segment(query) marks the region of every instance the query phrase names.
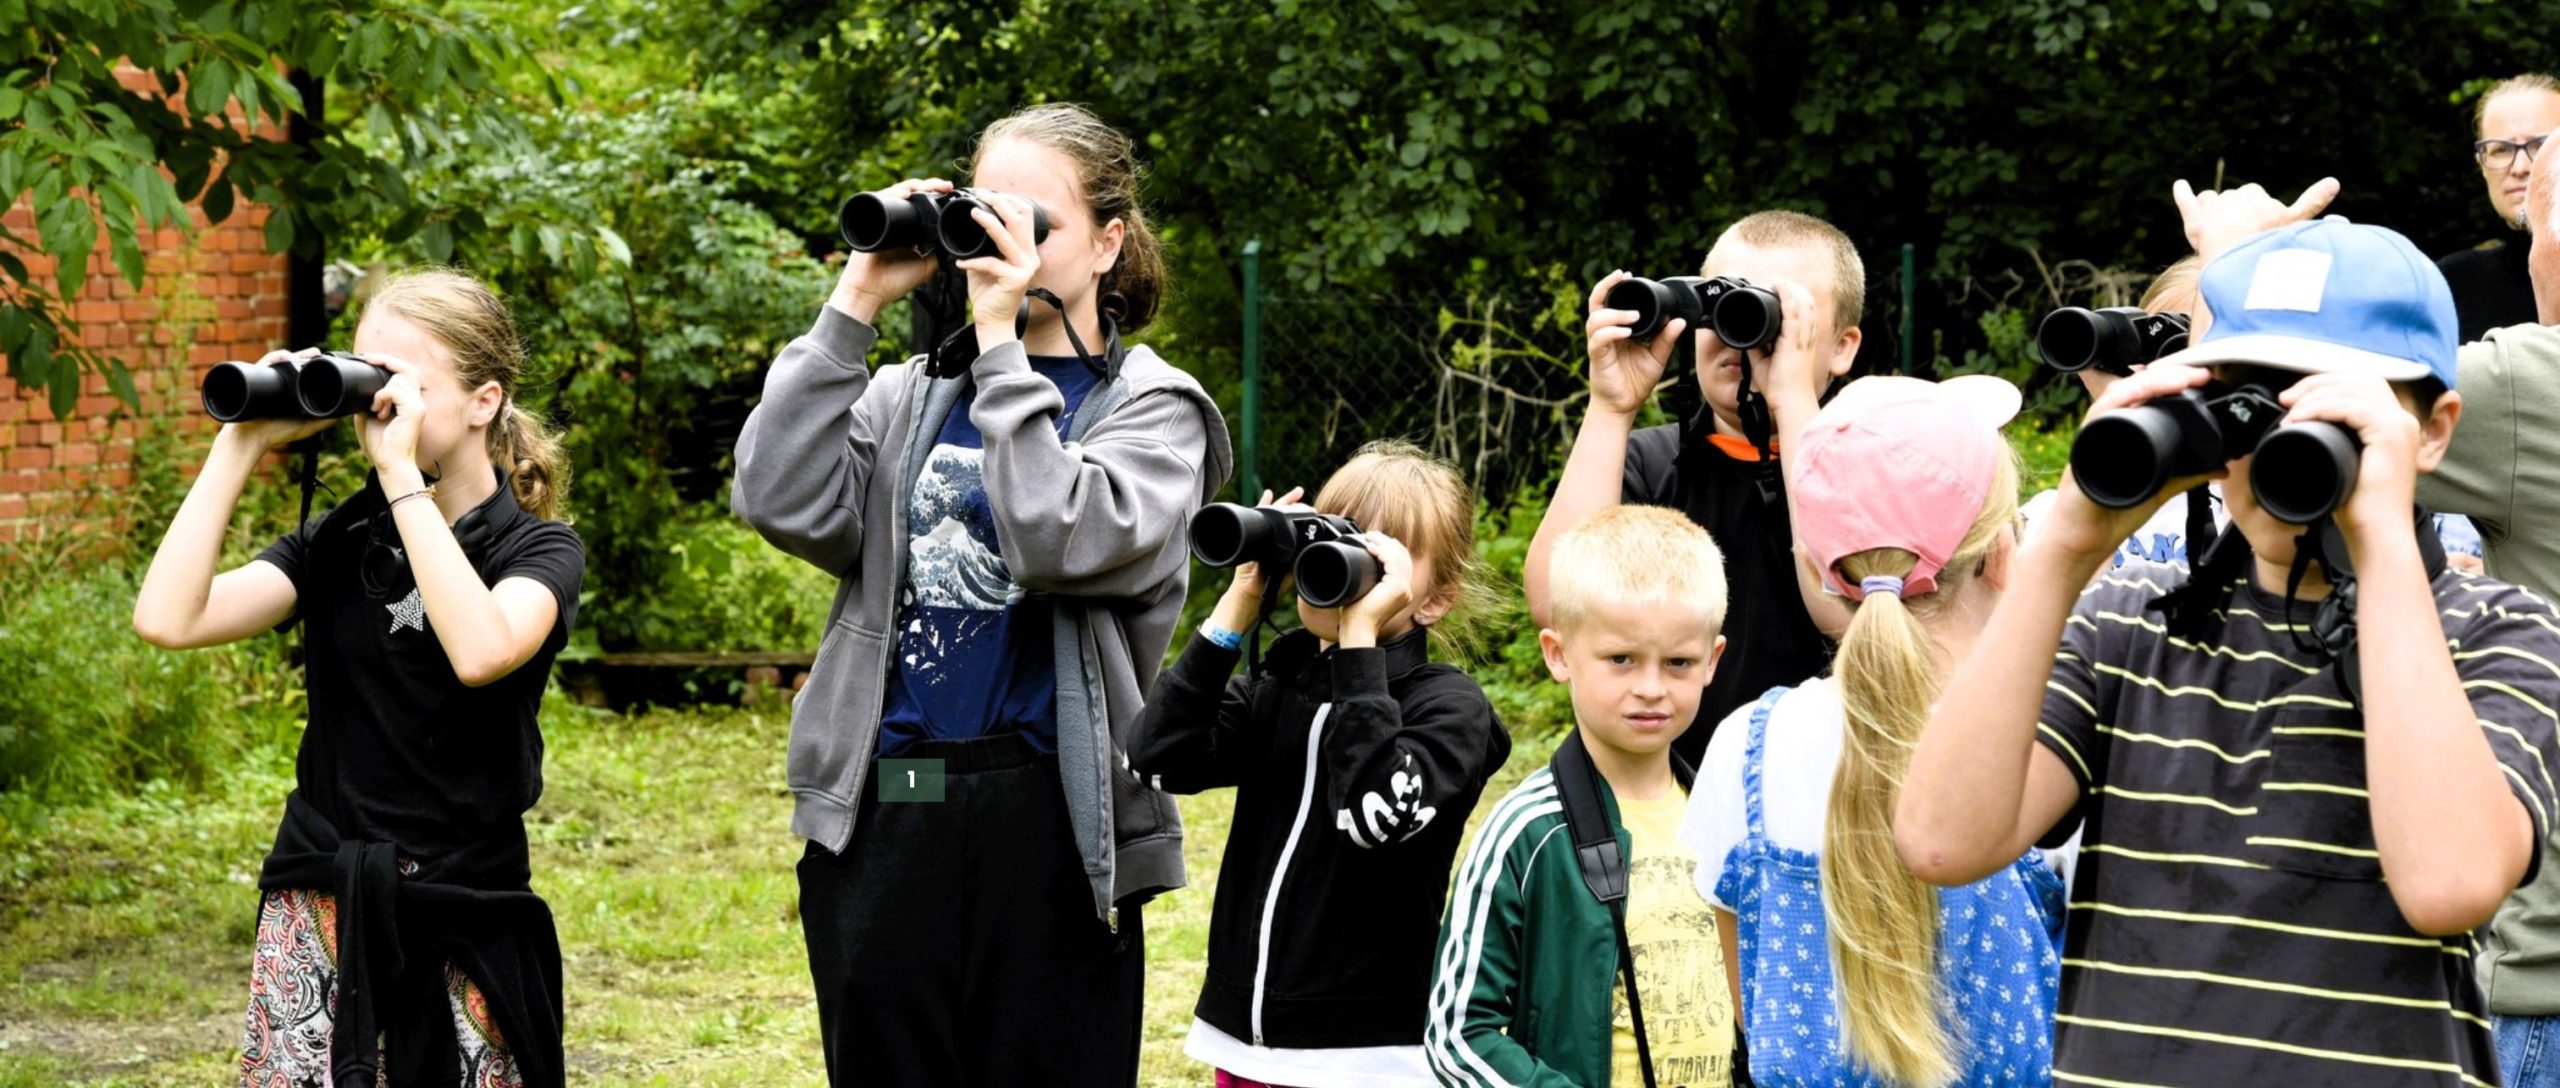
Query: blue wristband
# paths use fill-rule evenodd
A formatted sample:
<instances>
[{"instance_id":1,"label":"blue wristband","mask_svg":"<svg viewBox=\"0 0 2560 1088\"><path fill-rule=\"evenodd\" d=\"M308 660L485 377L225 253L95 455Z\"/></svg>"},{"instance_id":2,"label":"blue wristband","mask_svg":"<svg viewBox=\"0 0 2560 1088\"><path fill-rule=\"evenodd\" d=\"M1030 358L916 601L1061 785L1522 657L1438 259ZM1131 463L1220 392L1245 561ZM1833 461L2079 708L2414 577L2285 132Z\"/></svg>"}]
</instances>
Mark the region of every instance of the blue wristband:
<instances>
[{"instance_id":1,"label":"blue wristband","mask_svg":"<svg viewBox=\"0 0 2560 1088\"><path fill-rule=\"evenodd\" d=\"M1227 630L1211 621L1204 620L1198 629L1201 636L1211 643L1225 650L1233 651L1241 649L1244 636L1238 632Z\"/></svg>"}]
</instances>

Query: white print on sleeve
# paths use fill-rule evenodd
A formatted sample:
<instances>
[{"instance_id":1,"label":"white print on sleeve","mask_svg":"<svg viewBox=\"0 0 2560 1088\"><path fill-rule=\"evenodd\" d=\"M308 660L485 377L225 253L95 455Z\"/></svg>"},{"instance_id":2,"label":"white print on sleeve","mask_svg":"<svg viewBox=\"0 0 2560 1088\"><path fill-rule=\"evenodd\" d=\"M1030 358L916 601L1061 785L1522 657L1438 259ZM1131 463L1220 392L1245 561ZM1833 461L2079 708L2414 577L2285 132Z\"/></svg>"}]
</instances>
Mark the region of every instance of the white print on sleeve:
<instances>
[{"instance_id":1,"label":"white print on sleeve","mask_svg":"<svg viewBox=\"0 0 2560 1088\"><path fill-rule=\"evenodd\" d=\"M1422 832L1436 815L1436 808L1421 805L1424 782L1422 771L1410 753L1399 753L1399 767L1390 776L1391 798L1376 791L1365 792L1357 803L1357 817L1351 808L1337 809L1336 827L1347 833L1355 844L1363 848L1407 840Z\"/></svg>"}]
</instances>

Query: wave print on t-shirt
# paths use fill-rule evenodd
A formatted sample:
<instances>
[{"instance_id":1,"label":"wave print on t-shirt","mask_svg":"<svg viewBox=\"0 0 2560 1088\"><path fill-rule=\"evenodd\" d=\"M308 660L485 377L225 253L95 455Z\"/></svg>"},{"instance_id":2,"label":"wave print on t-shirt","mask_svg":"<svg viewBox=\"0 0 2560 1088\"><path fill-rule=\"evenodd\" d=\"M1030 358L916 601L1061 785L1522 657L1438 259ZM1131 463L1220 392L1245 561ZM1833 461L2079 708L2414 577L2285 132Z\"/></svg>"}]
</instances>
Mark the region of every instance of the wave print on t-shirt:
<instances>
[{"instance_id":1,"label":"wave print on t-shirt","mask_svg":"<svg viewBox=\"0 0 2560 1088\"><path fill-rule=\"evenodd\" d=\"M911 494L908 515L911 540L909 581L915 595L900 637L900 653L909 687L929 706L943 701L935 697L952 684L985 685L999 654L992 642L1001 638L1008 608L1023 597L1003 559L983 484L983 449L940 443L930 453Z\"/></svg>"}]
</instances>

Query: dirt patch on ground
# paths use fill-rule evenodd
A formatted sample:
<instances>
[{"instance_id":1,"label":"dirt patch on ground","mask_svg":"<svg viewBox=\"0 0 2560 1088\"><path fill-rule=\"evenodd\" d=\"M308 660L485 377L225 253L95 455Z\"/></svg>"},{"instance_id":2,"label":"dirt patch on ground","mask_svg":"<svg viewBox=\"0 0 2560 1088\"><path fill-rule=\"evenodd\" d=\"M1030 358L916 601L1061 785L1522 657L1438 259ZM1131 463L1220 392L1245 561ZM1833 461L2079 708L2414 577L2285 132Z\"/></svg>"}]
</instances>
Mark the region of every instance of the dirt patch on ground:
<instances>
[{"instance_id":1,"label":"dirt patch on ground","mask_svg":"<svg viewBox=\"0 0 2560 1088\"><path fill-rule=\"evenodd\" d=\"M108 1019L35 1019L0 1012L0 1055L33 1055L67 1066L66 1072L83 1077L101 1077L128 1074L166 1062L204 1060L220 1054L235 1053L242 1027L239 1015L209 1015L182 1023L144 1024Z\"/></svg>"}]
</instances>

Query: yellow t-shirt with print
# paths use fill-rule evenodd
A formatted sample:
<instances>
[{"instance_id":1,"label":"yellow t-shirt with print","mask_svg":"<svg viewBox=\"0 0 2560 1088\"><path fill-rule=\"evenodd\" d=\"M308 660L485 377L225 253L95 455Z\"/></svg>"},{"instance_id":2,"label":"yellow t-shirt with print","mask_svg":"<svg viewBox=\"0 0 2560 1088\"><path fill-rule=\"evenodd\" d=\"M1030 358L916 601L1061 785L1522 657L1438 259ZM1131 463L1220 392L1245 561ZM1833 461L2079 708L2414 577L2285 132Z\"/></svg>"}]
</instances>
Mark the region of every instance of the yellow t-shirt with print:
<instances>
[{"instance_id":1,"label":"yellow t-shirt with print","mask_svg":"<svg viewBox=\"0 0 2560 1088\"><path fill-rule=\"evenodd\" d=\"M1686 797L1675 789L1652 801L1619 799L1621 818L1631 839L1627 909L1628 938L1636 968L1657 1088L1728 1088L1731 1082L1730 1061L1735 1037L1734 1014L1721 945L1710 906L1698 892L1693 878L1698 859L1675 836L1686 806ZM1612 1084L1619 1088L1640 1088L1644 1083L1622 975L1614 986Z\"/></svg>"}]
</instances>

